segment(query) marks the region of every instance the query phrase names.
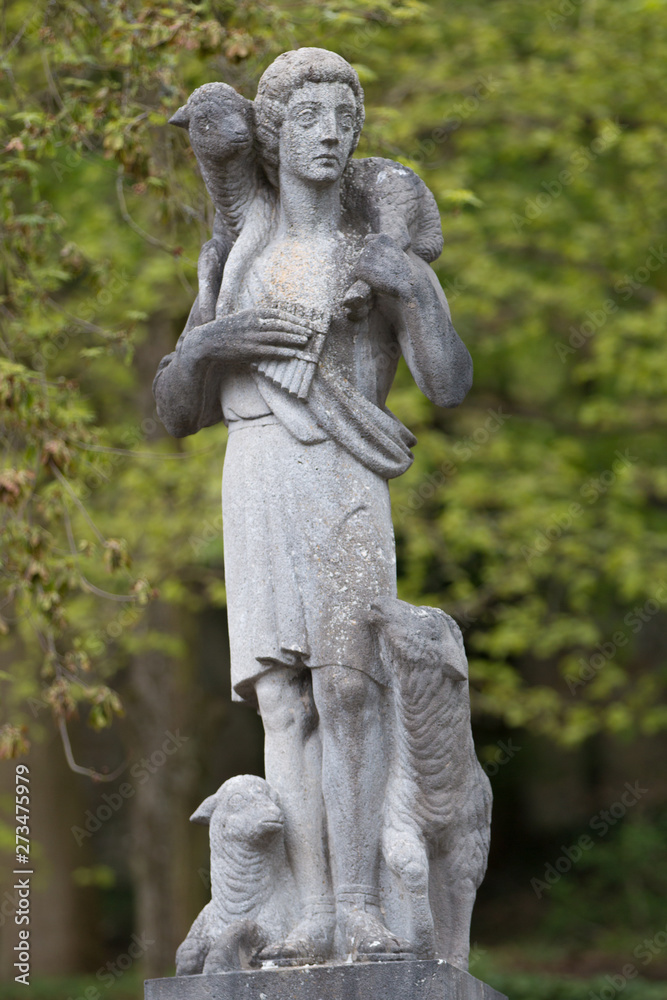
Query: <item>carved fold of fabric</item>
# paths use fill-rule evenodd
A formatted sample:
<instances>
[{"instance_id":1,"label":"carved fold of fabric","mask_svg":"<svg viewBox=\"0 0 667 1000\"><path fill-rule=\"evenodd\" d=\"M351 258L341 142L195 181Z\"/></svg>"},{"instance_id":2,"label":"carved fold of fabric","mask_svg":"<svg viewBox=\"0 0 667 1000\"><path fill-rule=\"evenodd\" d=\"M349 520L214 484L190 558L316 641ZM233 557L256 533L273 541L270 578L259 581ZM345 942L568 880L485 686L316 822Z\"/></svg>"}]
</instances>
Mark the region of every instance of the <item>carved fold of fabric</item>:
<instances>
[{"instance_id":1,"label":"carved fold of fabric","mask_svg":"<svg viewBox=\"0 0 667 1000\"><path fill-rule=\"evenodd\" d=\"M304 612L293 564L285 537L285 506L275 491L274 478L275 456L271 455L272 440L271 425L279 426L275 416L232 425L227 448L223 481L223 495L225 566L233 675L238 674L241 682L276 663L297 666L310 655Z\"/></svg>"},{"instance_id":2,"label":"carved fold of fabric","mask_svg":"<svg viewBox=\"0 0 667 1000\"><path fill-rule=\"evenodd\" d=\"M414 458L410 449L416 444L416 437L388 410L379 408L348 383L337 379L321 367L311 388L309 406L319 425L335 440L368 468L384 479L397 478L410 467Z\"/></svg>"},{"instance_id":3,"label":"carved fold of fabric","mask_svg":"<svg viewBox=\"0 0 667 1000\"><path fill-rule=\"evenodd\" d=\"M389 410L379 408L348 383L337 380L320 366L306 402L293 398L258 373L255 377L258 390L271 410L290 433L300 441L312 442L329 438L335 441L368 469L386 480L400 476L414 461L411 450L417 439Z\"/></svg>"},{"instance_id":4,"label":"carved fold of fabric","mask_svg":"<svg viewBox=\"0 0 667 1000\"><path fill-rule=\"evenodd\" d=\"M364 613L379 594L396 594L395 550L387 484L331 439L306 445L290 434L274 415L231 423L223 479L223 519L232 683L236 697L255 702L254 683L261 674L276 665L316 668L336 664L360 670L383 685L388 681Z\"/></svg>"}]
</instances>

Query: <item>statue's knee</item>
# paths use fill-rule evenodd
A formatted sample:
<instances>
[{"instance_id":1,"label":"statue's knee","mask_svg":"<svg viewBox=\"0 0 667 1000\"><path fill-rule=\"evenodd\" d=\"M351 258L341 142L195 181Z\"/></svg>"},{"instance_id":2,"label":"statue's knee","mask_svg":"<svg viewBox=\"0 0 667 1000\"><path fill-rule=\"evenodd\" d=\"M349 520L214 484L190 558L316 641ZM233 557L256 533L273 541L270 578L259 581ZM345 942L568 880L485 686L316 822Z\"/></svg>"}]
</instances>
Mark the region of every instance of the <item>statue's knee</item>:
<instances>
[{"instance_id":1,"label":"statue's knee","mask_svg":"<svg viewBox=\"0 0 667 1000\"><path fill-rule=\"evenodd\" d=\"M337 708L341 713L357 715L363 711L373 700L374 693L373 689L374 683L366 675L359 671L351 668L343 667L337 673L335 687L335 693L331 692Z\"/></svg>"},{"instance_id":2,"label":"statue's knee","mask_svg":"<svg viewBox=\"0 0 667 1000\"><path fill-rule=\"evenodd\" d=\"M312 698L304 688L303 680L285 671L273 670L259 678L256 684L256 691L265 732L269 733L278 732L282 733L292 730L302 736L308 733L313 725L314 705Z\"/></svg>"}]
</instances>

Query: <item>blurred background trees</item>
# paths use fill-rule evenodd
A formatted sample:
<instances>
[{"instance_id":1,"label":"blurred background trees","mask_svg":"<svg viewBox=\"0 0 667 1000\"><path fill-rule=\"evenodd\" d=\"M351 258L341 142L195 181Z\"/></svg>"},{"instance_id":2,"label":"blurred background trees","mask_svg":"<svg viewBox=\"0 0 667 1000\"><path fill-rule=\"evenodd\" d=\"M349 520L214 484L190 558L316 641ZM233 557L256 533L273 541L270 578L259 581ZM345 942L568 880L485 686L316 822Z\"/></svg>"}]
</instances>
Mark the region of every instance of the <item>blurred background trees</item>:
<instances>
[{"instance_id":1,"label":"blurred background trees","mask_svg":"<svg viewBox=\"0 0 667 1000\"><path fill-rule=\"evenodd\" d=\"M420 172L441 207L446 249L435 267L476 367L475 386L463 406L452 412L431 407L402 367L389 404L420 438L413 468L392 486L402 597L443 607L462 623L469 652L478 752L493 780L496 802L492 860L476 915L477 973L509 988L488 956L490 946L514 941L513 963L529 965L527 939L543 943L534 964L575 973L634 963L643 976L660 976L660 947L645 965L635 949L665 930L665 643L667 595L667 409L666 107L667 7L659 0L547 0L539 4L402 0L302 2L50 2L3 5L0 77L2 99L0 349L2 569L0 666L2 781L12 779L14 757L29 762L35 783L36 973L92 972L127 949L131 932L155 942L140 956L148 976L170 972L175 947L206 895L206 837L189 832L185 819L201 798L234 772L261 771L261 723L249 710L229 705L219 485L226 431L218 426L179 442L167 438L156 417L150 387L158 361L175 343L196 292L196 258L213 219L186 135L165 123L193 88L223 79L252 99L261 71L283 49L310 43L335 49L356 66L367 94L367 123L357 155L397 158ZM14 927L2 918L0 952L9 977ZM567 853L585 833L594 845L573 862ZM626 782L643 790L631 806L623 806ZM11 845L11 823L1 828L0 847ZM553 885L545 877L564 856Z\"/></svg>"}]
</instances>

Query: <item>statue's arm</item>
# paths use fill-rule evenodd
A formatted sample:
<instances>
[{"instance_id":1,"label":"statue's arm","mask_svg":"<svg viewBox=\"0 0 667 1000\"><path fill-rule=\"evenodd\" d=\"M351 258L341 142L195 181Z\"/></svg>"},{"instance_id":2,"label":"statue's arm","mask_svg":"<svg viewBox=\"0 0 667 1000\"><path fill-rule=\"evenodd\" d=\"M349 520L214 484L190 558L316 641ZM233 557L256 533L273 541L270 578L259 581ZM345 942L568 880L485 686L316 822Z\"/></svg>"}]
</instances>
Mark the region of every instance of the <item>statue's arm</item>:
<instances>
[{"instance_id":1,"label":"statue's arm","mask_svg":"<svg viewBox=\"0 0 667 1000\"><path fill-rule=\"evenodd\" d=\"M304 349L313 331L299 319L276 308L249 309L219 317L209 322L203 322L196 299L189 318L173 353L162 359L153 384L153 390L159 418L173 437L184 437L223 420L220 392L223 373L231 367L244 367L263 360L293 358L296 352Z\"/></svg>"},{"instance_id":2,"label":"statue's arm","mask_svg":"<svg viewBox=\"0 0 667 1000\"><path fill-rule=\"evenodd\" d=\"M428 264L411 252L406 253L392 240L385 236L369 237L354 274L364 280L383 298L383 309L392 322L404 356L418 387L435 405L453 407L461 404L472 384L472 358L453 327L447 301L435 274Z\"/></svg>"},{"instance_id":3,"label":"statue's arm","mask_svg":"<svg viewBox=\"0 0 667 1000\"><path fill-rule=\"evenodd\" d=\"M400 298L396 310L395 327L403 355L420 390L436 405L446 407L459 406L472 386L473 365L471 356L453 327L448 303L435 273L429 265L410 253L412 277L410 294L406 299Z\"/></svg>"},{"instance_id":4,"label":"statue's arm","mask_svg":"<svg viewBox=\"0 0 667 1000\"><path fill-rule=\"evenodd\" d=\"M162 359L153 383L153 392L159 418L172 436L179 438L193 434L204 427L220 422L223 418L220 401L220 391L221 365L211 360L209 352L205 350L207 326L202 326L198 298L196 298L186 324L173 352Z\"/></svg>"}]
</instances>

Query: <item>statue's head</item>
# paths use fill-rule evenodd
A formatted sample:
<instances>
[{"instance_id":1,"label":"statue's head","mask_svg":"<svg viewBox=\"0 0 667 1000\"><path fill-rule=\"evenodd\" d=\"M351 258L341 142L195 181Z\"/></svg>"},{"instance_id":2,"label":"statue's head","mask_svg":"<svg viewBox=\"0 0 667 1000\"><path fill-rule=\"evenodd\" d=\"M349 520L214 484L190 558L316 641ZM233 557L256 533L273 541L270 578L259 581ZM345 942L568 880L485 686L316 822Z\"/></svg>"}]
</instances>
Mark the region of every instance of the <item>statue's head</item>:
<instances>
[{"instance_id":1,"label":"statue's head","mask_svg":"<svg viewBox=\"0 0 667 1000\"><path fill-rule=\"evenodd\" d=\"M320 48L302 48L283 53L267 69L260 80L254 105L257 143L268 176L276 184L281 161L305 180L324 183L338 180L358 142L364 120L364 95L357 73L347 61L335 53Z\"/></svg>"}]
</instances>

